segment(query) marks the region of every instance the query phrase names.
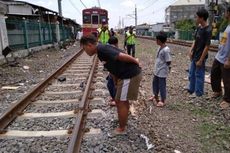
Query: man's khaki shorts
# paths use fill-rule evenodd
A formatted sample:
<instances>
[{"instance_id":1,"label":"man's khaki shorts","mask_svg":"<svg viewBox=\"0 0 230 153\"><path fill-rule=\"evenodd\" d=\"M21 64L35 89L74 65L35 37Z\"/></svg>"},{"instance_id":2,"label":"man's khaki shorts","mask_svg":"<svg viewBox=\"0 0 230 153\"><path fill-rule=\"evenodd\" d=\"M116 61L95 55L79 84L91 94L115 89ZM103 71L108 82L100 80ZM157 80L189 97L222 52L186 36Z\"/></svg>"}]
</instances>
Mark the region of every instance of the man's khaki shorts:
<instances>
[{"instance_id":1,"label":"man's khaki shorts","mask_svg":"<svg viewBox=\"0 0 230 153\"><path fill-rule=\"evenodd\" d=\"M118 79L117 82L117 89L116 93L115 100L123 101L132 100L137 100L139 88L141 79L142 79L142 73L139 74L131 78L127 79Z\"/></svg>"}]
</instances>

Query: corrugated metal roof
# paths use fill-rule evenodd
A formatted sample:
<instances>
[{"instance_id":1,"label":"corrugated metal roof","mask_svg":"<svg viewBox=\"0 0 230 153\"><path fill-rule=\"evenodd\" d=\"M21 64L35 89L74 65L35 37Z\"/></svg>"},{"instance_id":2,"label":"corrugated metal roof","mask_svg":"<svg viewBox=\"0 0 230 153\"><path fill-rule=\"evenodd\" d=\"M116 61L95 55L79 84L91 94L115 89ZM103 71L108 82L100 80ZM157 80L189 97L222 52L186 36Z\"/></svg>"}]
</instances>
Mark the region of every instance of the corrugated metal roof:
<instances>
[{"instance_id":1,"label":"corrugated metal roof","mask_svg":"<svg viewBox=\"0 0 230 153\"><path fill-rule=\"evenodd\" d=\"M204 5L205 4L205 0L179 0L177 1L170 6L173 6L188 5Z\"/></svg>"}]
</instances>

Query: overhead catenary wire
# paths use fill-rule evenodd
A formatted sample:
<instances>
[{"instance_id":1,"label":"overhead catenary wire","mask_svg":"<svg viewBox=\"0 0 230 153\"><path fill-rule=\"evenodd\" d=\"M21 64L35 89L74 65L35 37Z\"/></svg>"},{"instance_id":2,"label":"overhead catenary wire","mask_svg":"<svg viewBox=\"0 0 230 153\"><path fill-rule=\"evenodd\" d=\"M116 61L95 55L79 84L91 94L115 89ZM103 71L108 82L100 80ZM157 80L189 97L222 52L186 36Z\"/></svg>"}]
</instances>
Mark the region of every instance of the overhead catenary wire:
<instances>
[{"instance_id":1,"label":"overhead catenary wire","mask_svg":"<svg viewBox=\"0 0 230 153\"><path fill-rule=\"evenodd\" d=\"M88 7L81 1L83 0L80 0L81 4L86 8Z\"/></svg>"},{"instance_id":2,"label":"overhead catenary wire","mask_svg":"<svg viewBox=\"0 0 230 153\"><path fill-rule=\"evenodd\" d=\"M160 7L155 8L155 7L150 11L152 12L142 14L138 16L141 21L142 19L142 23L144 20L143 19L150 16L155 14L156 13L160 11L164 8L165 8L169 5L173 4L178 0L171 0L165 3Z\"/></svg>"},{"instance_id":3,"label":"overhead catenary wire","mask_svg":"<svg viewBox=\"0 0 230 153\"><path fill-rule=\"evenodd\" d=\"M147 3L153 0L147 0L144 2L139 3L139 2L135 4L138 5L142 5Z\"/></svg>"},{"instance_id":4,"label":"overhead catenary wire","mask_svg":"<svg viewBox=\"0 0 230 153\"><path fill-rule=\"evenodd\" d=\"M161 9L165 7L166 6L162 6L162 7L155 9L157 10L152 9L154 10L150 10L152 11L143 15L137 17L147 17L155 12L157 12L161 10ZM169 2L172 4L176 2L178 0L173 0L175 1Z\"/></svg>"},{"instance_id":5,"label":"overhead catenary wire","mask_svg":"<svg viewBox=\"0 0 230 153\"><path fill-rule=\"evenodd\" d=\"M147 9L157 2L158 1L160 0L154 0L156 1L152 1L154 2L149 4L149 5L142 9L138 10L138 12L147 10Z\"/></svg>"},{"instance_id":6,"label":"overhead catenary wire","mask_svg":"<svg viewBox=\"0 0 230 153\"><path fill-rule=\"evenodd\" d=\"M74 1L70 0L69 1L76 10L81 14L81 12L76 6L73 2Z\"/></svg>"}]
</instances>

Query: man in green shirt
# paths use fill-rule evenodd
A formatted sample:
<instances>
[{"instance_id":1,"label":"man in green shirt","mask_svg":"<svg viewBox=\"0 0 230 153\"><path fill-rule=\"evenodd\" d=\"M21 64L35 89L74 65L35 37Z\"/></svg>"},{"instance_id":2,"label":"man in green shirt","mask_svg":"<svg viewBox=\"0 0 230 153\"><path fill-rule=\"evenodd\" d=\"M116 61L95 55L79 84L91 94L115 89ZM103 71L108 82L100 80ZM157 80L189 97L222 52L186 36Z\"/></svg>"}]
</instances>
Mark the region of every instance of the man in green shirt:
<instances>
[{"instance_id":1,"label":"man in green shirt","mask_svg":"<svg viewBox=\"0 0 230 153\"><path fill-rule=\"evenodd\" d=\"M136 41L135 38L136 40L136 35L133 31L133 27L131 26L130 25L129 31L126 32L126 37L125 41L127 46L127 52L128 54L133 56L134 58L135 56L135 45Z\"/></svg>"},{"instance_id":2,"label":"man in green shirt","mask_svg":"<svg viewBox=\"0 0 230 153\"><path fill-rule=\"evenodd\" d=\"M108 30L108 26L104 23L102 23L102 27L98 29L98 34L99 32L98 37L98 41L104 45L107 44L110 37L110 31Z\"/></svg>"}]
</instances>

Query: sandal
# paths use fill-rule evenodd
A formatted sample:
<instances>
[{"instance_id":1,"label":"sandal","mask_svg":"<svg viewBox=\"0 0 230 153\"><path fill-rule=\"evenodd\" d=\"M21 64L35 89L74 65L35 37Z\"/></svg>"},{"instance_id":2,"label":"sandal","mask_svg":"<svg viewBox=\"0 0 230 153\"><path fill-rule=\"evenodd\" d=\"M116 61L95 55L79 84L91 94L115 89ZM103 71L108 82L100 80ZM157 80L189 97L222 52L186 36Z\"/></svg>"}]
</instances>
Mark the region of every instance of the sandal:
<instances>
[{"instance_id":1,"label":"sandal","mask_svg":"<svg viewBox=\"0 0 230 153\"><path fill-rule=\"evenodd\" d=\"M226 101L222 101L220 105L221 109L228 109L226 108L230 107L230 103Z\"/></svg>"},{"instance_id":2,"label":"sandal","mask_svg":"<svg viewBox=\"0 0 230 153\"><path fill-rule=\"evenodd\" d=\"M218 98L222 96L222 92L214 92L211 98L215 98L213 99Z\"/></svg>"},{"instance_id":3,"label":"sandal","mask_svg":"<svg viewBox=\"0 0 230 153\"><path fill-rule=\"evenodd\" d=\"M108 103L110 104L108 105L112 106L116 106L116 102L114 100Z\"/></svg>"},{"instance_id":4,"label":"sandal","mask_svg":"<svg viewBox=\"0 0 230 153\"><path fill-rule=\"evenodd\" d=\"M165 105L164 102L160 101L159 101L156 106L159 107L163 107Z\"/></svg>"},{"instance_id":5,"label":"sandal","mask_svg":"<svg viewBox=\"0 0 230 153\"><path fill-rule=\"evenodd\" d=\"M112 137L119 135L127 135L127 133L125 129L117 128L113 130L109 135L111 137Z\"/></svg>"},{"instance_id":6,"label":"sandal","mask_svg":"<svg viewBox=\"0 0 230 153\"><path fill-rule=\"evenodd\" d=\"M152 96L147 100L151 101L155 100L156 102L160 102L159 101L158 97L154 96Z\"/></svg>"}]
</instances>

